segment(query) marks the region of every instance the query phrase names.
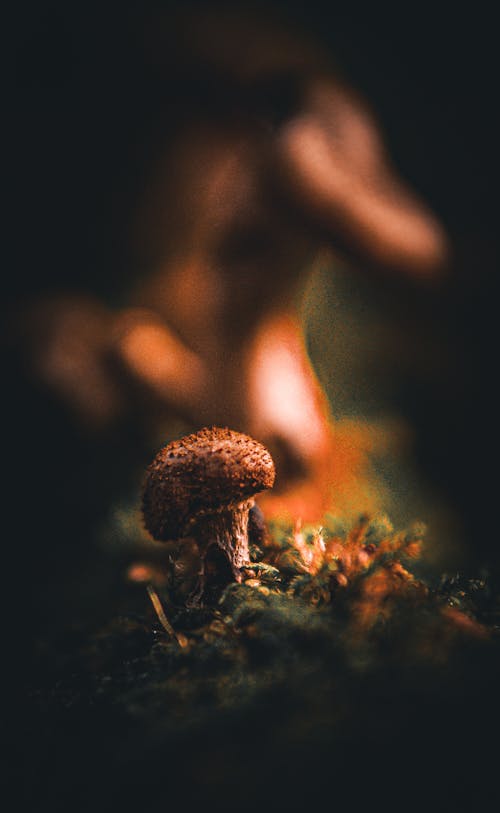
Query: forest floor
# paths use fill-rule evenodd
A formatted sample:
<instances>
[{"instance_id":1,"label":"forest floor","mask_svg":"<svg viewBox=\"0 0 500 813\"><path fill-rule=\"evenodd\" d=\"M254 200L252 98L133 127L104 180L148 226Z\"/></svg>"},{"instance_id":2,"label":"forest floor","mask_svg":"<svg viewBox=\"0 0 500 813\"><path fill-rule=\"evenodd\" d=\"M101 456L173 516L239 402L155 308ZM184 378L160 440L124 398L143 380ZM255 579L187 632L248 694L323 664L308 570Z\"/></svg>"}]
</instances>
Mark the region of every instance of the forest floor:
<instances>
[{"instance_id":1,"label":"forest floor","mask_svg":"<svg viewBox=\"0 0 500 813\"><path fill-rule=\"evenodd\" d=\"M485 579L433 574L420 563L425 529L418 524L398 533L385 516L363 517L349 527L330 516L321 528L272 523L261 545L252 547L252 564L242 572L242 582L214 586L201 607L186 607L177 594L172 569L159 576L156 564L131 567L118 606L114 597L107 621L70 627L40 647L41 668L29 683L26 710L18 734L23 744L21 789L34 809L113 810L129 809L158 810L164 806L250 810L259 805L297 810L325 799L355 805L376 796L396 805L418 800L456 810L483 793L491 804L496 785L497 721L500 668L500 593Z\"/></svg>"}]
</instances>

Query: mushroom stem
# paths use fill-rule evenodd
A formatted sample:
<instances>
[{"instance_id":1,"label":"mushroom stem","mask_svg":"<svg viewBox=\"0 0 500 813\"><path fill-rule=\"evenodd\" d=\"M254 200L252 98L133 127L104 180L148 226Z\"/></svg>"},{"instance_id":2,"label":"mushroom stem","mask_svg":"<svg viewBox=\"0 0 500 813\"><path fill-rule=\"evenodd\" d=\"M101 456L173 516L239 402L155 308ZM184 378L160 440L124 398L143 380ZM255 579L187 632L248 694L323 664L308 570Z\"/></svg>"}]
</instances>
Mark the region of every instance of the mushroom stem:
<instances>
[{"instance_id":1,"label":"mushroom stem","mask_svg":"<svg viewBox=\"0 0 500 813\"><path fill-rule=\"evenodd\" d=\"M216 512L206 514L199 522L197 530L197 538L202 558L205 559L209 549L214 545L223 551L231 568L235 580L241 582L240 568L249 563L249 551L248 528L250 508L254 505L254 500L250 499L224 508Z\"/></svg>"}]
</instances>

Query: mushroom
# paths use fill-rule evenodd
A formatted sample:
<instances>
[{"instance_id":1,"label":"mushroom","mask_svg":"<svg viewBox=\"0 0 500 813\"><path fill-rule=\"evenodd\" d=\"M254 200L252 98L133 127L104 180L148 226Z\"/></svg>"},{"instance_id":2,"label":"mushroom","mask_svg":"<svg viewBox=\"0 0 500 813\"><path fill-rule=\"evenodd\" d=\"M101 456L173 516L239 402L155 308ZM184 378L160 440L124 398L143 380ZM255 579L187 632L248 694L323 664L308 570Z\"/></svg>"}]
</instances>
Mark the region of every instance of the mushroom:
<instances>
[{"instance_id":1,"label":"mushroom","mask_svg":"<svg viewBox=\"0 0 500 813\"><path fill-rule=\"evenodd\" d=\"M250 510L254 505L256 494L273 486L275 475L274 464L270 454L264 446L247 435L225 428L206 428L170 443L159 452L147 470L142 506L145 526L156 541L168 541L195 540L200 555L200 567L197 584L190 598L190 604L199 604L206 587L209 556L211 565L222 571L222 560L227 563L231 577L241 583L241 568L250 562L248 531Z\"/></svg>"}]
</instances>

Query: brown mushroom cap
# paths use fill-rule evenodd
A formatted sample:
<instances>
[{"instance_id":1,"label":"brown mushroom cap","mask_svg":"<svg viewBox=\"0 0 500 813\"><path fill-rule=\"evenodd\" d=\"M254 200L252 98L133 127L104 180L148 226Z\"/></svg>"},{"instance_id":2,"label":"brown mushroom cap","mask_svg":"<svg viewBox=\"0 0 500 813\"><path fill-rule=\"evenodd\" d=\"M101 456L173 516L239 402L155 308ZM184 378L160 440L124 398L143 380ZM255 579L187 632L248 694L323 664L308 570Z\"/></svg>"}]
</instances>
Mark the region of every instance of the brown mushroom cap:
<instances>
[{"instance_id":1,"label":"brown mushroom cap","mask_svg":"<svg viewBox=\"0 0 500 813\"><path fill-rule=\"evenodd\" d=\"M270 454L264 446L247 435L225 428L212 427L203 429L169 444L160 451L148 468L143 496L143 513L146 528L157 541L176 540L185 534L187 525L198 516L240 503L273 486L275 475L274 464Z\"/></svg>"}]
</instances>

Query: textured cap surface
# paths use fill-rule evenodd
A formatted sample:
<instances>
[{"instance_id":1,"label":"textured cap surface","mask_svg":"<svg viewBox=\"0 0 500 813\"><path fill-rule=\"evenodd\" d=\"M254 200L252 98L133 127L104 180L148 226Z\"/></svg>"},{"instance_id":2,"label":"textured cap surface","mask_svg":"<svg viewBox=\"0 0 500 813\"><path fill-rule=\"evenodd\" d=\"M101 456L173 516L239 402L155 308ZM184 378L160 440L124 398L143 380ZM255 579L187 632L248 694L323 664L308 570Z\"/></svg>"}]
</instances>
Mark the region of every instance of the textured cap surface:
<instances>
[{"instance_id":1,"label":"textured cap surface","mask_svg":"<svg viewBox=\"0 0 500 813\"><path fill-rule=\"evenodd\" d=\"M203 429L169 444L159 452L147 471L143 500L143 513L146 528L157 541L173 540L182 536L188 522L198 514L248 499L257 493L273 487L275 475L274 464L270 454L264 446L247 435L225 428L212 427Z\"/></svg>"}]
</instances>

